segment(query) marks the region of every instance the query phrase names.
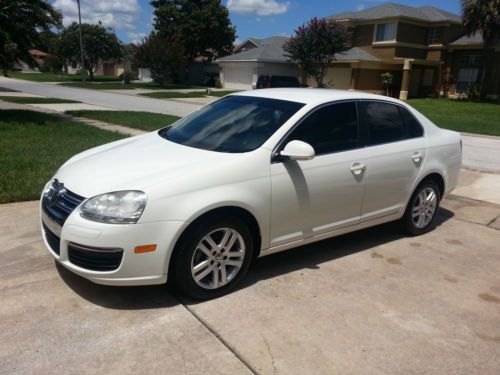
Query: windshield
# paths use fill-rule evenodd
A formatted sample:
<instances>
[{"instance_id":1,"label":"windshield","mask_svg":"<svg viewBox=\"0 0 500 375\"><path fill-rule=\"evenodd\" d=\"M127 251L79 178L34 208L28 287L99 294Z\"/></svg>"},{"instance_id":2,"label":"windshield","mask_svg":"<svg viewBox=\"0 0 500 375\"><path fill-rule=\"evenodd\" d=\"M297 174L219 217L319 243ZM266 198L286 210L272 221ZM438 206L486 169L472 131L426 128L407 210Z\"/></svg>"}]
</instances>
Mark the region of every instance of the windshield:
<instances>
[{"instance_id":1,"label":"windshield","mask_svg":"<svg viewBox=\"0 0 500 375\"><path fill-rule=\"evenodd\" d=\"M231 95L221 99L205 107L178 121L171 127L160 130L159 135L173 142L192 147L215 151L236 153L252 151L261 145L294 114L305 104L281 100L256 97Z\"/></svg>"}]
</instances>

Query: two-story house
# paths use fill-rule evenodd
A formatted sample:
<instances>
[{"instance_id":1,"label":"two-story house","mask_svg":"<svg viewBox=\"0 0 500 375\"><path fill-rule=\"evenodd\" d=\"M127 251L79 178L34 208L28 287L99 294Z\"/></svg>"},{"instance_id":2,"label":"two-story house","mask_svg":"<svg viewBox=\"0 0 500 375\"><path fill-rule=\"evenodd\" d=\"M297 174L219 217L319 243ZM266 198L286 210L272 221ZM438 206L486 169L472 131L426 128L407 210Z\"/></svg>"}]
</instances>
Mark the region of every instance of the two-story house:
<instances>
[{"instance_id":1,"label":"two-story house","mask_svg":"<svg viewBox=\"0 0 500 375\"><path fill-rule=\"evenodd\" d=\"M441 88L441 80L444 76L454 78L448 90L450 94L467 92L468 88L480 82L485 67L482 61L483 42L481 35L466 36L460 16L431 6L413 7L392 3L386 3L356 12L345 12L325 18L345 25L352 33L352 48L341 54L336 54L335 59L328 68L324 83L329 88L360 90L378 93L385 93L380 74L390 72L394 78L390 87L391 95L404 100L410 97L424 97L438 94ZM267 39L248 39L237 47L234 54L218 59L221 81L226 88L250 89L260 74L291 75L300 75L297 65L290 61L283 49L283 43L289 38L281 37L272 37ZM488 86L488 93L493 96L498 96L500 92L500 44L496 49ZM302 74L301 81L314 88L317 84L313 79Z\"/></svg>"},{"instance_id":2,"label":"two-story house","mask_svg":"<svg viewBox=\"0 0 500 375\"><path fill-rule=\"evenodd\" d=\"M355 12L345 12L326 18L344 25L352 31L352 49L341 55L332 63L325 81L329 87L360 90L380 93L384 90L381 78L382 73L390 71L393 75L392 94L404 100L410 97L424 97L438 92L443 71L447 70L455 80L450 92L465 92L470 85L480 82L483 67L481 63L482 39L480 35L470 37L464 36L465 33L460 16L431 6L411 7L393 3L387 3L378 6ZM492 79L489 83L488 92L493 95L497 94L500 78L500 51L496 51L494 59ZM350 80L348 86L345 76L350 73Z\"/></svg>"}]
</instances>

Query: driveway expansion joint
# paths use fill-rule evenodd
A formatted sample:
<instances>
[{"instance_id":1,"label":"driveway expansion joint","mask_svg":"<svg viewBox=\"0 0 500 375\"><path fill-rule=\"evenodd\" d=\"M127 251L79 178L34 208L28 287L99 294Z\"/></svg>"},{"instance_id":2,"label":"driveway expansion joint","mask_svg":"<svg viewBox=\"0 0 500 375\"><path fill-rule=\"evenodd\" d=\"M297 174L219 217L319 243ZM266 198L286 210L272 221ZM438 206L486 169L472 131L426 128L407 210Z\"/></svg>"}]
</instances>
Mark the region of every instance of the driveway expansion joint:
<instances>
[{"instance_id":1,"label":"driveway expansion joint","mask_svg":"<svg viewBox=\"0 0 500 375\"><path fill-rule=\"evenodd\" d=\"M241 353L240 353L227 342L211 325L202 318L182 300L174 296L185 309L202 325L225 347L254 375L260 375L260 373L243 357Z\"/></svg>"}]
</instances>

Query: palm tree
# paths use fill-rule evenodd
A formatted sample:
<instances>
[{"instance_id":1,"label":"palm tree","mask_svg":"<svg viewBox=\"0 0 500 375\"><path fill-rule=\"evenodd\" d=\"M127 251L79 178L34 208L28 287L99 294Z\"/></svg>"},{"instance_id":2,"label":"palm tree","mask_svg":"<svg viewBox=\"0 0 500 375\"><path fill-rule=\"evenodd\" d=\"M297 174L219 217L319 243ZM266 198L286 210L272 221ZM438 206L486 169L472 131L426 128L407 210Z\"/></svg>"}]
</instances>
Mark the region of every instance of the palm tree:
<instances>
[{"instance_id":1,"label":"palm tree","mask_svg":"<svg viewBox=\"0 0 500 375\"><path fill-rule=\"evenodd\" d=\"M480 32L483 38L483 63L484 71L482 75L480 99L485 99L487 92L487 85L490 80L488 79L491 71L491 63L494 52L494 46L500 36L500 0L462 0L462 19L467 35L471 35Z\"/></svg>"}]
</instances>

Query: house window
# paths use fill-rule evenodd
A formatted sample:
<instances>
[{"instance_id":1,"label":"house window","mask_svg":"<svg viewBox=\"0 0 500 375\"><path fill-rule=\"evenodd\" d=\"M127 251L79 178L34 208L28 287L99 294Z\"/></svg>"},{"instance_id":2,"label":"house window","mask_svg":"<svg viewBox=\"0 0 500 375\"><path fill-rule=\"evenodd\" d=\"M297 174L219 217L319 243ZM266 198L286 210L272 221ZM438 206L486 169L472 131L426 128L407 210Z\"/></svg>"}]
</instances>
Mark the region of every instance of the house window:
<instances>
[{"instance_id":1,"label":"house window","mask_svg":"<svg viewBox=\"0 0 500 375\"><path fill-rule=\"evenodd\" d=\"M440 35L439 28L437 28L433 27L435 28L430 28L428 32L428 44L434 44L439 42Z\"/></svg>"},{"instance_id":2,"label":"house window","mask_svg":"<svg viewBox=\"0 0 500 375\"><path fill-rule=\"evenodd\" d=\"M375 40L378 41L390 41L395 40L396 30L396 24L394 23L387 23L385 24L377 24L376 31L376 36Z\"/></svg>"},{"instance_id":3,"label":"house window","mask_svg":"<svg viewBox=\"0 0 500 375\"><path fill-rule=\"evenodd\" d=\"M480 64L481 62L481 55L463 55L461 59L461 63L464 64Z\"/></svg>"},{"instance_id":4,"label":"house window","mask_svg":"<svg viewBox=\"0 0 500 375\"><path fill-rule=\"evenodd\" d=\"M460 93L466 92L468 88L476 83L478 79L479 73L479 68L463 68L459 70L458 75L456 86L456 91Z\"/></svg>"}]
</instances>

